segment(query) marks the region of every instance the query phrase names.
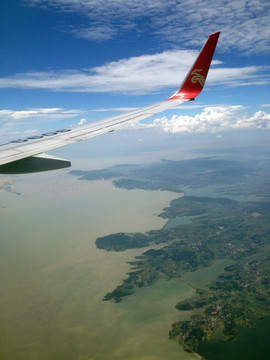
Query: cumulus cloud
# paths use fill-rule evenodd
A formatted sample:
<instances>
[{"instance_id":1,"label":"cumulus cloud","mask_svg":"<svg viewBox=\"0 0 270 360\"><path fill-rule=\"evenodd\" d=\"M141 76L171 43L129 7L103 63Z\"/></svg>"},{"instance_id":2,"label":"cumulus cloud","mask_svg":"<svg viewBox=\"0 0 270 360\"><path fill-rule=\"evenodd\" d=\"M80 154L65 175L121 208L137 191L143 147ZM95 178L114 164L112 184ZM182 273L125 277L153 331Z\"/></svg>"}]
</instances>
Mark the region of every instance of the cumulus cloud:
<instances>
[{"instance_id":1,"label":"cumulus cloud","mask_svg":"<svg viewBox=\"0 0 270 360\"><path fill-rule=\"evenodd\" d=\"M239 105L229 106L208 106L194 116L188 115L174 115L169 118L165 116L157 118L150 124L139 123L126 128L133 129L154 128L162 130L166 133L179 134L208 133L217 133L219 137L222 132L232 130L258 129L265 130L270 130L270 114L263 111L258 111L251 115L247 115L247 109L243 106ZM18 125L27 124L32 123L32 127L36 122L35 118L39 116L46 116L46 121L54 120L55 116L67 117L67 114L79 115L84 111L79 111L59 109L37 109L33 110L26 110L20 111L4 110L0 111L0 119L3 123L0 129L0 143L5 143L7 140L27 137L40 132L35 129L18 129ZM78 123L82 124L86 122L86 118L81 118Z\"/></svg>"},{"instance_id":2,"label":"cumulus cloud","mask_svg":"<svg viewBox=\"0 0 270 360\"><path fill-rule=\"evenodd\" d=\"M85 92L102 92L132 94L146 94L168 89L170 88L174 90L178 88L198 53L197 51L187 50L172 50L150 55L143 55L117 61L110 62L101 66L88 69L80 70L37 72L18 74L10 77L0 78L0 88L48 89L54 91ZM217 84L221 84L229 86L233 86L266 84L269 80L269 76L264 73L268 68L264 66L248 66L240 68L231 68L221 67L220 61L214 59L206 85ZM219 68L214 67L219 64Z\"/></svg>"},{"instance_id":3,"label":"cumulus cloud","mask_svg":"<svg viewBox=\"0 0 270 360\"><path fill-rule=\"evenodd\" d=\"M138 126L150 128L153 127L162 129L165 133L216 133L224 131L242 129L259 129L270 130L270 115L262 111L258 111L252 116L247 116L244 106L236 105L234 106L222 106L206 107L202 112L195 115L196 116L180 115L174 115L169 119L165 116L154 120L153 124L141 124Z\"/></svg>"},{"instance_id":4,"label":"cumulus cloud","mask_svg":"<svg viewBox=\"0 0 270 360\"><path fill-rule=\"evenodd\" d=\"M187 43L198 46L207 35L218 30L222 32L222 49L227 50L238 49L250 53L256 53L270 50L270 11L270 4L268 0L218 0L166 0L109 0L24 0L25 4L36 6L66 13L75 13L81 16L81 23L79 27L69 26L64 27L78 36L93 41L105 41L126 31L141 32L139 22L144 24L144 29L165 42L180 45ZM90 22L91 26L85 24L85 17Z\"/></svg>"}]
</instances>

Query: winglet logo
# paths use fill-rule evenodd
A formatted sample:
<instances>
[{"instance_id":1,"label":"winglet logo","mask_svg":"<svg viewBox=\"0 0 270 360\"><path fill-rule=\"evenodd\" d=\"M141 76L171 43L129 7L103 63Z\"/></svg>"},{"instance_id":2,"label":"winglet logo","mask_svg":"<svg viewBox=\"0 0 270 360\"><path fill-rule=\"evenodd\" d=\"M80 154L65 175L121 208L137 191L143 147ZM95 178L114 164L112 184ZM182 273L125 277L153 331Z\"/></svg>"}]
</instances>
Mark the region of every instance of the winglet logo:
<instances>
[{"instance_id":1,"label":"winglet logo","mask_svg":"<svg viewBox=\"0 0 270 360\"><path fill-rule=\"evenodd\" d=\"M205 81L205 77L201 74L199 73L203 71L203 69L196 69L192 71L191 74L195 76L192 76L191 82L194 84L198 82L203 88Z\"/></svg>"}]
</instances>

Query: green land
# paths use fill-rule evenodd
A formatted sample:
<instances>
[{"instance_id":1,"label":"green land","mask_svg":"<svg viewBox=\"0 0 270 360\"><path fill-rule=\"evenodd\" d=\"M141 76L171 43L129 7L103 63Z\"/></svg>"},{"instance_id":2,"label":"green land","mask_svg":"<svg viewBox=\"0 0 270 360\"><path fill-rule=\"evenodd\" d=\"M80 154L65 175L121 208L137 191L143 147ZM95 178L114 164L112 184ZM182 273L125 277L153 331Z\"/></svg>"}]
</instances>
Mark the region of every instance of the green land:
<instances>
[{"instance_id":1,"label":"green land","mask_svg":"<svg viewBox=\"0 0 270 360\"><path fill-rule=\"evenodd\" d=\"M160 244L158 249L149 249L130 263L133 270L127 274L127 278L111 292L106 294L103 300L121 301L124 297L132 294L139 288L152 285L160 279L168 280L173 279L187 281L188 275L211 266L221 260L229 263L217 277L206 286L197 284L195 294L192 298L178 302L175 306L180 311L188 312L188 320L173 323L169 337L178 341L187 351L195 353L207 359L222 360L227 350L239 348L243 339L256 338L260 328L270 329L270 212L269 161L245 162L207 158L175 162L163 162L157 165L139 167L129 165L110 169L115 185L130 189L136 187L149 189L172 190L179 193L184 186L198 188L211 185L216 187L216 196L184 196L172 201L169 207L165 208L160 216L168 221L162 230L151 230L145 234L127 234L123 233L113 234L97 239L96 244L99 249L122 251L126 249L148 246L152 244ZM261 352L248 351L248 347L254 347L253 341L243 341L246 350L245 359L257 358L264 359L269 356L270 350L266 345ZM245 196L248 201L242 202L235 200L239 195ZM85 179L92 174L73 174ZM239 357L241 353L233 351Z\"/></svg>"}]
</instances>

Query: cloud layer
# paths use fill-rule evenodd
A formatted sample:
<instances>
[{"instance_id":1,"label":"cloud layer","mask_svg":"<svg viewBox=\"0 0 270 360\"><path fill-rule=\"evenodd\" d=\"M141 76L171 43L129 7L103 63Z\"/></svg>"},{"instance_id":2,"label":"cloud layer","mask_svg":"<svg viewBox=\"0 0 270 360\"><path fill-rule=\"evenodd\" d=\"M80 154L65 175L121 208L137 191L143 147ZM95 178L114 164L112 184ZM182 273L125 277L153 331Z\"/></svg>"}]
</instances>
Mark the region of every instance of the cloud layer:
<instances>
[{"instance_id":1,"label":"cloud layer","mask_svg":"<svg viewBox=\"0 0 270 360\"><path fill-rule=\"evenodd\" d=\"M212 106L204 107L204 109L193 116L187 115L174 115L170 118L165 116L155 119L152 123L148 124L140 123L130 126L129 129L146 128L156 128L168 133L178 134L207 133L218 133L231 130L260 129L265 131L270 129L270 114L263 111L258 111L251 115L247 115L246 108L240 105L232 106ZM3 124L0 130L0 142L2 143L12 138L25 137L39 132L34 129L41 118L45 118L47 123L62 118L72 117L77 118L82 115L87 116L88 110L71 110L52 108L48 109L35 109L18 111L6 110L0 111L0 119ZM31 124L33 130L18 131L18 127L24 124ZM80 123L86 123L86 118L81 118ZM124 109L111 109L111 110L120 111ZM90 109L89 113L94 111ZM74 120L73 123L79 122ZM125 109L131 111L132 109Z\"/></svg>"},{"instance_id":2,"label":"cloud layer","mask_svg":"<svg viewBox=\"0 0 270 360\"><path fill-rule=\"evenodd\" d=\"M3 120L8 119L13 121L24 120L39 119L39 120L43 118L48 119L52 121L59 119L67 118L76 116L81 114L85 111L79 110L68 110L61 108L41 108L41 109L19 110L20 111L8 110L0 110L0 120Z\"/></svg>"},{"instance_id":3,"label":"cloud layer","mask_svg":"<svg viewBox=\"0 0 270 360\"><path fill-rule=\"evenodd\" d=\"M144 55L121 60L108 63L99 67L77 71L78 70L60 71L35 72L20 74L0 79L0 88L45 89L55 91L84 92L98 92L136 94L145 94L170 89L176 90L179 86L196 57L199 52L188 50L172 50L150 55ZM265 75L265 71L269 68L262 66L248 66L240 68L229 68L223 67L215 68L214 64L220 64L220 62L214 59L206 85L217 85L221 84L227 86L258 85L267 84L269 81L269 75Z\"/></svg>"},{"instance_id":4,"label":"cloud layer","mask_svg":"<svg viewBox=\"0 0 270 360\"><path fill-rule=\"evenodd\" d=\"M26 5L37 6L68 14L72 13L80 16L80 21L65 27L75 35L91 41L105 41L130 31L139 35L142 29L164 41L176 45L180 45L188 43L193 46L201 44L202 40L212 32L221 31L222 35L221 39L222 47L225 51L236 49L249 53L270 52L270 4L268 0L188 0L143 0L90 0L23 0Z\"/></svg>"},{"instance_id":5,"label":"cloud layer","mask_svg":"<svg viewBox=\"0 0 270 360\"><path fill-rule=\"evenodd\" d=\"M216 133L229 130L252 129L270 130L270 114L263 111L256 112L251 116L247 115L243 106L237 105L233 106L220 106L206 107L202 112L195 115L196 116L180 115L174 115L169 119L165 116L154 120L153 124L140 124L140 127L145 127L149 128L153 127L162 129L165 133L172 133L176 134L181 133Z\"/></svg>"},{"instance_id":6,"label":"cloud layer","mask_svg":"<svg viewBox=\"0 0 270 360\"><path fill-rule=\"evenodd\" d=\"M41 108L37 109L17 110L4 109L6 110L0 110L0 143L4 143L8 140L12 139L23 138L40 132L35 129L41 123L46 124L57 121L57 120L66 119L77 117L82 115L86 112L83 110L74 109L52 108ZM32 129L27 128L31 123ZM27 127L25 130L25 126Z\"/></svg>"}]
</instances>

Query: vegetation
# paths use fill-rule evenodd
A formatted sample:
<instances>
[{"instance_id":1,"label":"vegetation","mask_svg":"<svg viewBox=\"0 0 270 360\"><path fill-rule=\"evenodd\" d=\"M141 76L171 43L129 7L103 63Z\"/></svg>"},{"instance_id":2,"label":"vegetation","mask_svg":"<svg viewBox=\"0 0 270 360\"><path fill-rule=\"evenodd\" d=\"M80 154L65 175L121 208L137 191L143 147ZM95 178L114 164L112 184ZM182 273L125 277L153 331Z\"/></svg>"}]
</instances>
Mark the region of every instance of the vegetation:
<instances>
[{"instance_id":1,"label":"vegetation","mask_svg":"<svg viewBox=\"0 0 270 360\"><path fill-rule=\"evenodd\" d=\"M151 237L145 235L140 233L131 234L121 233L117 233L115 234L111 234L107 236L103 237L100 237L96 239L96 244L97 248L102 249L109 251L113 250L116 251L122 251L128 249L135 248L139 248L148 246L151 241Z\"/></svg>"},{"instance_id":2,"label":"vegetation","mask_svg":"<svg viewBox=\"0 0 270 360\"><path fill-rule=\"evenodd\" d=\"M193 272L209 266L219 259L230 259L234 264L225 268L223 273L218 276L208 287L203 289L197 288L194 297L176 304L178 311L189 311L189 319L173 323L169 338L177 339L187 351L200 352L201 344L217 341L229 342L235 339L243 328L255 328L258 319L270 320L270 249L270 199L270 167L268 161L249 161L245 162L205 158L181 161L163 161L159 164L145 165L120 165L98 171L72 173L84 180L111 179L116 186L128 189L165 190L180 192L187 186L197 188L213 185L220 197L185 196L172 201L169 207L165 208L160 216L167 220L189 217L190 221L184 225L173 221L174 225L160 230L152 230L145 234L128 234L124 233L112 234L96 240L97 247L109 251L122 251L126 249L145 247L153 243L160 244L160 249L149 249L130 263L132 268L126 279L113 291L105 295L104 301L111 300L119 303L125 296L132 295L137 288L154 284L159 279L180 279L184 272ZM227 195L247 196L254 201L240 202L229 199Z\"/></svg>"},{"instance_id":3,"label":"vegetation","mask_svg":"<svg viewBox=\"0 0 270 360\"><path fill-rule=\"evenodd\" d=\"M148 286L154 284L159 278L172 279L180 279L183 272L191 272L211 265L217 259L227 258L234 261L234 265L228 266L222 274L218 276L216 280L210 284L207 290L198 289L194 297L176 304L176 308L181 311L192 311L189 320L174 323L170 332L170 338L177 338L187 351L198 352L202 341L210 342L215 339L230 341L237 337L240 327L255 327L256 319L269 318L270 314L270 292L269 288L270 278L270 252L269 248L270 236L270 205L266 202L252 202L242 203L222 198L182 197L172 201L171 206L165 209L161 216L169 219L175 216L192 216L196 213L204 214L203 217L192 218L192 223L188 225L180 225L169 230L152 231L145 235L148 240L169 243L159 249L149 249L134 261L130 262L133 267L127 278L113 291L105 296L103 300L121 301L123 297L134 293L136 287Z\"/></svg>"}]
</instances>

